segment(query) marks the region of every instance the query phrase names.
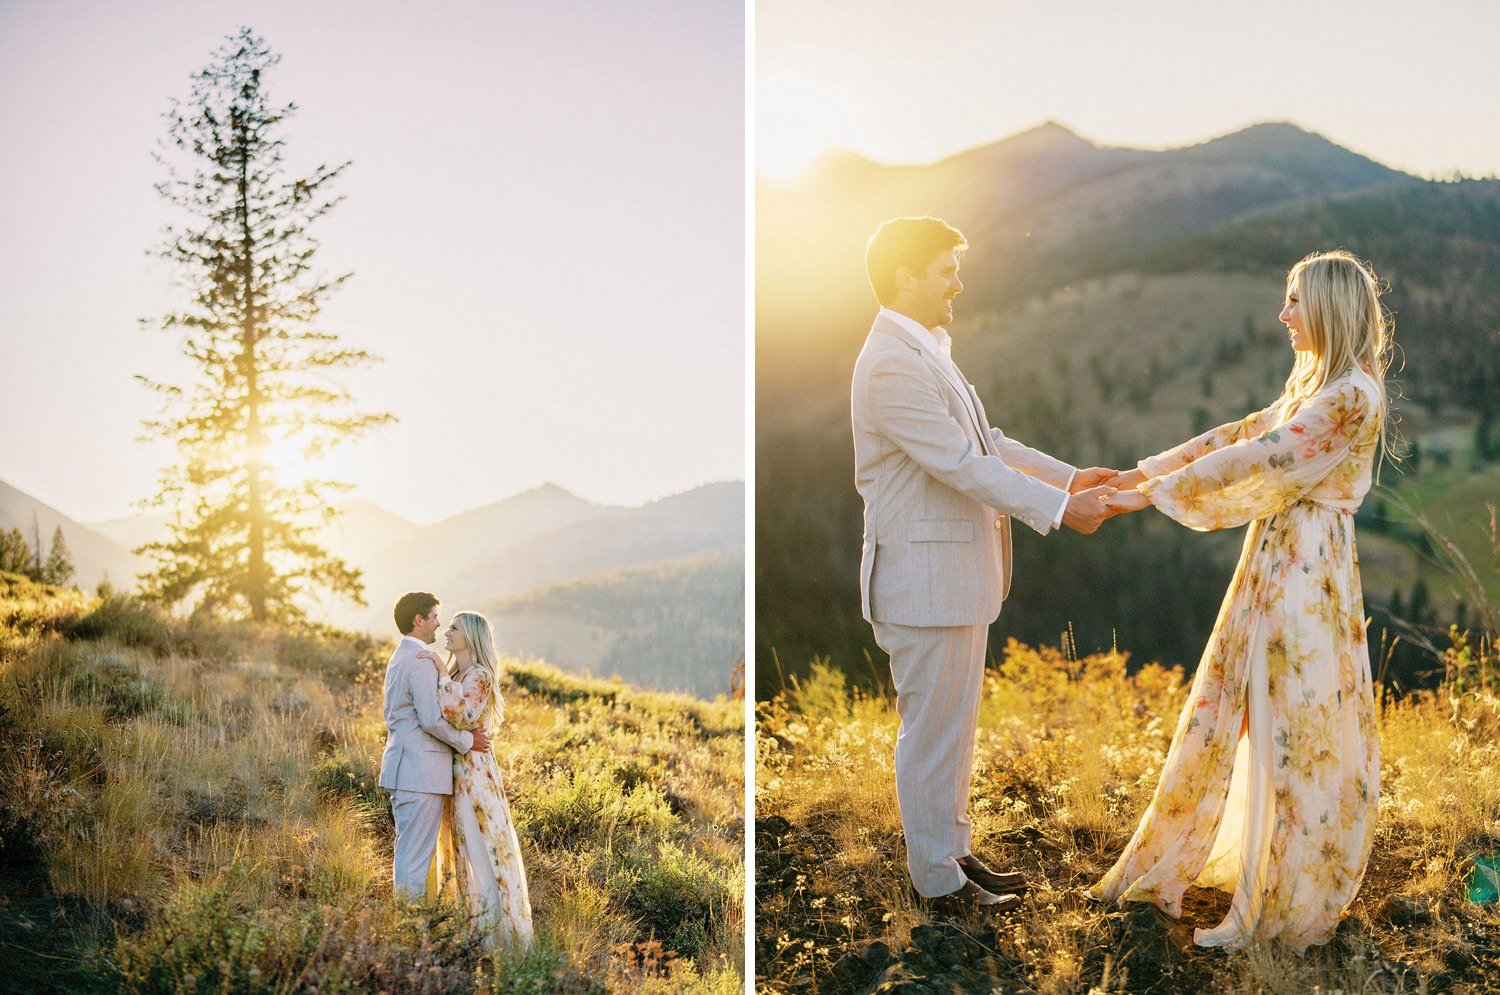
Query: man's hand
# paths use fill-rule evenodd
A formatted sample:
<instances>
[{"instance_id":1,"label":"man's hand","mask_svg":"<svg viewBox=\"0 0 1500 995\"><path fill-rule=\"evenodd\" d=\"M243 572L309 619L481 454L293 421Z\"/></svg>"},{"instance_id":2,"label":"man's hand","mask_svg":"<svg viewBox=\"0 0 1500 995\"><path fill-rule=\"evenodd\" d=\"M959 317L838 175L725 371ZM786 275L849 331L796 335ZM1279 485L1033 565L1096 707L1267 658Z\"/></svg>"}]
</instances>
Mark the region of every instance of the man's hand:
<instances>
[{"instance_id":1,"label":"man's hand","mask_svg":"<svg viewBox=\"0 0 1500 995\"><path fill-rule=\"evenodd\" d=\"M473 740L471 752L489 752L490 746L490 739L485 730L481 727L477 727L472 730Z\"/></svg>"},{"instance_id":2,"label":"man's hand","mask_svg":"<svg viewBox=\"0 0 1500 995\"><path fill-rule=\"evenodd\" d=\"M1111 479L1118 475L1118 471L1104 467L1092 467L1076 471L1069 489L1070 494L1076 494L1088 489L1104 484L1110 483Z\"/></svg>"},{"instance_id":3,"label":"man's hand","mask_svg":"<svg viewBox=\"0 0 1500 995\"><path fill-rule=\"evenodd\" d=\"M1103 482L1118 490L1134 490L1145 481L1144 474L1138 469L1132 469L1120 473Z\"/></svg>"},{"instance_id":4,"label":"man's hand","mask_svg":"<svg viewBox=\"0 0 1500 995\"><path fill-rule=\"evenodd\" d=\"M1115 493L1113 488L1106 486L1097 486L1071 495L1065 508L1062 521L1064 525L1082 534L1093 534L1109 515L1110 510L1104 499Z\"/></svg>"}]
</instances>

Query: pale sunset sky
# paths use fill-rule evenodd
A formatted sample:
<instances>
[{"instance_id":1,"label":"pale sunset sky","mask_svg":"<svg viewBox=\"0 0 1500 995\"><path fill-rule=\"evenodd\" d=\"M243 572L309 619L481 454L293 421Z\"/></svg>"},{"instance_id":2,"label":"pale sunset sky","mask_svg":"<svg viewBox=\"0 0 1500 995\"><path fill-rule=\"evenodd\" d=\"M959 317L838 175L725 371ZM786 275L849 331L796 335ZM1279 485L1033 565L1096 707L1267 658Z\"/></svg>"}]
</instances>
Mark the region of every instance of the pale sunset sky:
<instances>
[{"instance_id":1,"label":"pale sunset sky","mask_svg":"<svg viewBox=\"0 0 1500 995\"><path fill-rule=\"evenodd\" d=\"M330 299L322 325L385 361L341 377L366 407L393 411L401 421L333 454L327 467L363 497L422 524L552 481L596 502L636 504L715 480L744 479L744 9L740 4L681 0L414 3L277 0L143 2L0 0L0 329L5 387L0 392L0 478L83 522L133 514L131 501L151 495L168 447L133 441L156 402L131 374L181 381L190 373L173 334L136 325L185 301L168 264L146 256L173 213L152 187L164 175L150 156L167 129L161 115L227 35L248 24L283 58L268 80L271 100L300 106L285 132L291 174L352 158L334 189L348 199L312 231L321 237L320 268L356 275Z\"/></svg>"},{"instance_id":2,"label":"pale sunset sky","mask_svg":"<svg viewBox=\"0 0 1500 995\"><path fill-rule=\"evenodd\" d=\"M1265 120L1288 120L1395 168L1426 176L1500 174L1500 62L1494 47L1500 32L1500 5L1474 0L1437 0L1431 3L1267 0L1261 3L1045 3L1034 0L929 0L921 3L884 0L760 0L756 4L756 169L772 176L791 175L820 153L839 146L884 163L926 163L1055 120L1098 144L1156 148L1193 144Z\"/></svg>"}]
</instances>

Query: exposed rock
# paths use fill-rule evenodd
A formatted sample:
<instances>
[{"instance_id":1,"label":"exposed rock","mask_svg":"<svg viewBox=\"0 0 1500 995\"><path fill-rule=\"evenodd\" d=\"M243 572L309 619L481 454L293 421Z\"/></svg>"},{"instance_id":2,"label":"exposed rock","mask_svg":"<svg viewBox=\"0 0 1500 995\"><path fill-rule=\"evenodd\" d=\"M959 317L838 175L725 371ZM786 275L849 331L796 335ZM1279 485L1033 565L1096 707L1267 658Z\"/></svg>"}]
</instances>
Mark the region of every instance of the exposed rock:
<instances>
[{"instance_id":1,"label":"exposed rock","mask_svg":"<svg viewBox=\"0 0 1500 995\"><path fill-rule=\"evenodd\" d=\"M1376 915L1394 925L1405 926L1427 924L1431 919L1431 912L1424 900L1406 896L1392 895L1382 905Z\"/></svg>"}]
</instances>

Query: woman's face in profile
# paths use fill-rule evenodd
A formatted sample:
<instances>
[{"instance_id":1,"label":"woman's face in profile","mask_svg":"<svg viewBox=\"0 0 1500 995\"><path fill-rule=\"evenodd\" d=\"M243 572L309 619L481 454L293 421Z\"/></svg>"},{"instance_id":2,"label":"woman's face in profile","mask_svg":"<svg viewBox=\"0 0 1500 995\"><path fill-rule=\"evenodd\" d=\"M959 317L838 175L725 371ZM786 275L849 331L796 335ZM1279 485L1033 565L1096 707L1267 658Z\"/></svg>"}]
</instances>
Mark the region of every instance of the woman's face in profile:
<instances>
[{"instance_id":1,"label":"woman's face in profile","mask_svg":"<svg viewBox=\"0 0 1500 995\"><path fill-rule=\"evenodd\" d=\"M1297 279L1293 279L1288 285L1284 305L1278 319L1286 325L1292 349L1304 352L1312 347L1303 325L1303 319L1300 304L1300 292Z\"/></svg>"},{"instance_id":2,"label":"woman's face in profile","mask_svg":"<svg viewBox=\"0 0 1500 995\"><path fill-rule=\"evenodd\" d=\"M467 645L463 634L456 619L455 619L445 632L445 648L450 652L457 652L465 649Z\"/></svg>"}]
</instances>

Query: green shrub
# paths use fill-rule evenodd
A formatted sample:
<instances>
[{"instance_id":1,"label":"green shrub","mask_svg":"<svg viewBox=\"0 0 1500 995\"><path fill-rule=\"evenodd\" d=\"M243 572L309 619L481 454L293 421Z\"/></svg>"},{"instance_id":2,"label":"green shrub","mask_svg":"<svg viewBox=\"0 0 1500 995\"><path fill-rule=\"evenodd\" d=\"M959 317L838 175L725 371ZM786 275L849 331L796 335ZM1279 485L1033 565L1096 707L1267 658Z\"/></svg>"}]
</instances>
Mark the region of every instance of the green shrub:
<instances>
[{"instance_id":1,"label":"green shrub","mask_svg":"<svg viewBox=\"0 0 1500 995\"><path fill-rule=\"evenodd\" d=\"M676 821L665 798L656 786L642 783L627 790L609 770L587 770L555 771L548 786L532 795L515 811L518 829L540 844L563 847L600 837L609 837L620 829L632 835L646 835L668 831Z\"/></svg>"},{"instance_id":2,"label":"green shrub","mask_svg":"<svg viewBox=\"0 0 1500 995\"><path fill-rule=\"evenodd\" d=\"M103 599L93 611L81 617L65 622L61 627L64 635L71 639L98 641L109 638L123 645L144 648L159 654L169 653L173 646L173 636L170 624L165 614L157 607L134 598L112 596Z\"/></svg>"},{"instance_id":3,"label":"green shrub","mask_svg":"<svg viewBox=\"0 0 1500 995\"><path fill-rule=\"evenodd\" d=\"M543 931L527 950L501 949L494 954L490 963L492 992L505 995L604 995L606 988L601 982L581 972L571 964L568 953Z\"/></svg>"},{"instance_id":4,"label":"green shrub","mask_svg":"<svg viewBox=\"0 0 1500 995\"><path fill-rule=\"evenodd\" d=\"M390 991L436 993L472 990L475 974L485 959L479 939L466 926L465 917L450 906L405 905L341 907L310 904L248 909L235 896L232 879L185 889L144 932L121 937L95 967L98 982L112 991L144 993L165 992L233 993L237 995L308 990L314 983L320 993Z\"/></svg>"},{"instance_id":5,"label":"green shrub","mask_svg":"<svg viewBox=\"0 0 1500 995\"><path fill-rule=\"evenodd\" d=\"M253 639L249 623L219 619L202 612L191 615L177 626L176 637L178 651L187 657L207 663L224 663L243 658L247 646Z\"/></svg>"},{"instance_id":6,"label":"green shrub","mask_svg":"<svg viewBox=\"0 0 1500 995\"><path fill-rule=\"evenodd\" d=\"M640 920L642 932L650 934L666 948L693 958L719 933L737 908L742 879L726 870L716 868L700 856L669 841L656 846L634 846L625 851L609 888L628 913Z\"/></svg>"},{"instance_id":7,"label":"green shrub","mask_svg":"<svg viewBox=\"0 0 1500 995\"><path fill-rule=\"evenodd\" d=\"M277 633L272 649L275 659L279 665L315 672L350 683L370 665L377 651L375 641L366 635L343 632L329 628L308 627L298 630L282 630Z\"/></svg>"},{"instance_id":8,"label":"green shrub","mask_svg":"<svg viewBox=\"0 0 1500 995\"><path fill-rule=\"evenodd\" d=\"M34 581L23 575L0 570L0 628L23 633L39 633L55 630L77 617L83 612L90 599L79 591Z\"/></svg>"},{"instance_id":9,"label":"green shrub","mask_svg":"<svg viewBox=\"0 0 1500 995\"><path fill-rule=\"evenodd\" d=\"M506 660L504 667L506 677L525 692L560 705L569 705L595 701L611 706L625 687L618 682L572 675L540 663Z\"/></svg>"}]
</instances>

